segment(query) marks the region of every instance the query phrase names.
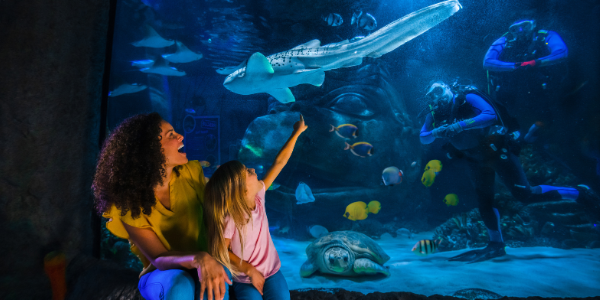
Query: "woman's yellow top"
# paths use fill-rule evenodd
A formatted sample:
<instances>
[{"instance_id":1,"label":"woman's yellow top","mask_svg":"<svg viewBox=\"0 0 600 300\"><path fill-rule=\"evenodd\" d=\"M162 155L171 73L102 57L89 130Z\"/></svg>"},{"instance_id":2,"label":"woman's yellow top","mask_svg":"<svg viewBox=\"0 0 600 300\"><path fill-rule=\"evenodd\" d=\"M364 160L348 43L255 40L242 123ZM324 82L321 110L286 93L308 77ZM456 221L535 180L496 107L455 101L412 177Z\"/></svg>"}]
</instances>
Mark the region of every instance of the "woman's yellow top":
<instances>
[{"instance_id":1,"label":"woman's yellow top","mask_svg":"<svg viewBox=\"0 0 600 300\"><path fill-rule=\"evenodd\" d=\"M179 169L179 177L174 173L169 183L170 195L170 209L165 208L157 198L156 203L150 215L141 214L138 218L132 219L130 210L126 215L121 216L121 211L113 205L110 210L104 213L103 217L109 219L106 224L107 229L119 238L129 239L123 223L139 228L148 228L153 230L168 251L208 251L206 229L204 225L203 214L204 189L206 184L202 168L198 161L190 161ZM131 251L143 262L144 269L140 276L156 269L130 239Z\"/></svg>"}]
</instances>

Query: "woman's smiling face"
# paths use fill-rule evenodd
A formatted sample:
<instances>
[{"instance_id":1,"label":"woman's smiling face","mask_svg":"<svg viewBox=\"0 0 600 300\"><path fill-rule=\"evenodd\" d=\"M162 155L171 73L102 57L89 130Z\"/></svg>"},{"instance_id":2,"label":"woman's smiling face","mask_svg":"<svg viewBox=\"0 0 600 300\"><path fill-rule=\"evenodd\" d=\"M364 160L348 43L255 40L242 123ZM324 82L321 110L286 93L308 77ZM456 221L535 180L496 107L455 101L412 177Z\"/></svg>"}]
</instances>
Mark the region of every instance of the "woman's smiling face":
<instances>
[{"instance_id":1,"label":"woman's smiling face","mask_svg":"<svg viewBox=\"0 0 600 300\"><path fill-rule=\"evenodd\" d=\"M175 132L171 124L165 121L162 121L161 126L161 141L162 149L166 159L166 163L167 167L173 167L185 164L189 161L188 160L185 152L183 152L183 136Z\"/></svg>"}]
</instances>

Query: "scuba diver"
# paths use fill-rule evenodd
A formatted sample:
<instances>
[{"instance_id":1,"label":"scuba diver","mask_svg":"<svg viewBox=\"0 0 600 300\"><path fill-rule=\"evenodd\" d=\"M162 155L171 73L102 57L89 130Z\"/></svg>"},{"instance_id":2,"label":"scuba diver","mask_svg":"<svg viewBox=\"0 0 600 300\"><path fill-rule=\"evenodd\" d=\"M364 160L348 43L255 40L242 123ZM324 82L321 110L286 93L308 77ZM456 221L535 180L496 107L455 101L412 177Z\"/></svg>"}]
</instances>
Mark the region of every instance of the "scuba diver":
<instances>
[{"instance_id":1,"label":"scuba diver","mask_svg":"<svg viewBox=\"0 0 600 300\"><path fill-rule=\"evenodd\" d=\"M488 50L483 61L483 68L487 71L488 83L488 89L487 93L506 106L513 115L522 115L513 113L517 110L528 111L528 116L535 119L528 119L526 123L533 123L539 121L550 124L553 118L552 112L557 109L552 106L557 104L556 97L560 95L561 86L567 72L565 61L568 55L568 49L561 37L555 31L535 30L536 24L534 20L522 20L514 23L509 27L509 31L493 43Z\"/></svg>"},{"instance_id":2,"label":"scuba diver","mask_svg":"<svg viewBox=\"0 0 600 300\"><path fill-rule=\"evenodd\" d=\"M503 107L472 86L461 86L456 83L450 86L438 80L429 86L426 96L430 104L428 113L420 134L421 144L430 144L437 139L447 139L452 149L448 156L466 159L474 182L479 211L489 234L489 243L485 248L466 252L450 259L452 261L478 262L506 255L505 246L500 228L500 216L498 210L493 207L495 174L499 176L503 183L517 200L527 202L562 200L575 201L584 205L594 221L600 219L600 199L591 189L584 185L580 185L574 188L550 186L546 185L530 186L521 165L518 155L519 149L519 135Z\"/></svg>"}]
</instances>

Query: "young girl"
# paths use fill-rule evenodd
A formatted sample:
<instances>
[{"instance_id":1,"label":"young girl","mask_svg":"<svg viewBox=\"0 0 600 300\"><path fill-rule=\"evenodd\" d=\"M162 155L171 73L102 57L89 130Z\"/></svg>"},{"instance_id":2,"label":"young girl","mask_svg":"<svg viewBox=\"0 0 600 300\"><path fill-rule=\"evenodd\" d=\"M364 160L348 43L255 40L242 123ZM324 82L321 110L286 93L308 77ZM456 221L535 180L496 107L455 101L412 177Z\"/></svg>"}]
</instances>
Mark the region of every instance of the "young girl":
<instances>
[{"instance_id":1,"label":"young girl","mask_svg":"<svg viewBox=\"0 0 600 300\"><path fill-rule=\"evenodd\" d=\"M230 269L234 275L233 287L237 299L274 299L281 300L290 299L289 290L285 279L279 270L281 265L278 255L271 238L268 228L268 222L265 209L265 192L270 186L289 160L298 137L307 127L301 114L299 121L294 124L292 134L277 155L273 165L261 182L259 181L254 169L248 168L238 161L230 161L220 166L215 172L206 186L204 207L206 211L210 251L214 258Z\"/></svg>"}]
</instances>

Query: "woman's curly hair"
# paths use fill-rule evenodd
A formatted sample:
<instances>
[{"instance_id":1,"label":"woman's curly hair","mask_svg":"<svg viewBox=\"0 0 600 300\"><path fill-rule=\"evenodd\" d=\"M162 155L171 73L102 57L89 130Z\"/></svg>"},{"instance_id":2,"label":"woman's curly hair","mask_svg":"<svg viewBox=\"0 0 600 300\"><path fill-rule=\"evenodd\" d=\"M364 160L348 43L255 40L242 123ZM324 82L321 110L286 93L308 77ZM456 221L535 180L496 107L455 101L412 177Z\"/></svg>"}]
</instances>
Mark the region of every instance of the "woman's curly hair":
<instances>
[{"instance_id":1,"label":"woman's curly hair","mask_svg":"<svg viewBox=\"0 0 600 300\"><path fill-rule=\"evenodd\" d=\"M100 154L92 187L95 198L95 208L101 213L108 211L113 204L121 211L121 215L126 215L130 210L132 218L138 218L142 212L148 216L156 202L154 187L162 183L165 172L166 158L161 147L161 123L163 119L157 112L152 113L135 115L122 122L107 139Z\"/></svg>"}]
</instances>

